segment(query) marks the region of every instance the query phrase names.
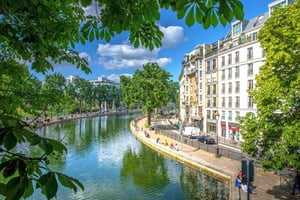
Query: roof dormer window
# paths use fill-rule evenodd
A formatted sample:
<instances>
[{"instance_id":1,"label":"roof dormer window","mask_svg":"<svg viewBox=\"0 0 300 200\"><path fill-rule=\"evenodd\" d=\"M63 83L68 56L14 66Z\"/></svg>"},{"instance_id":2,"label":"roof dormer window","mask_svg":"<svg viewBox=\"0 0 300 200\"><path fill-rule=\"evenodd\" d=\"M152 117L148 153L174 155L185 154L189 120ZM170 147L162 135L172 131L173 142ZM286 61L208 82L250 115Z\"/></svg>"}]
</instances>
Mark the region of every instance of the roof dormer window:
<instances>
[{"instance_id":1,"label":"roof dormer window","mask_svg":"<svg viewBox=\"0 0 300 200\"><path fill-rule=\"evenodd\" d=\"M237 22L239 23L236 23L232 25L232 31L233 29L232 34L233 37L237 36L242 33L242 22Z\"/></svg>"}]
</instances>

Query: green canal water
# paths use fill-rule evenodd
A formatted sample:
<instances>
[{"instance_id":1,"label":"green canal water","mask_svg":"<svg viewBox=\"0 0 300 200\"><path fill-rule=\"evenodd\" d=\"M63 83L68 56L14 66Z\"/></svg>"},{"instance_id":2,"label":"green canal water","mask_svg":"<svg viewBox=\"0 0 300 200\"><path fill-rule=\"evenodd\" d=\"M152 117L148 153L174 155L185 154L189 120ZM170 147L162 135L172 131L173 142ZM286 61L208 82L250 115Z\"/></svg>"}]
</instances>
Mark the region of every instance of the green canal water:
<instances>
[{"instance_id":1,"label":"green canal water","mask_svg":"<svg viewBox=\"0 0 300 200\"><path fill-rule=\"evenodd\" d=\"M198 199L207 200L228 199L229 193L228 186L212 177L208 176L188 167L169 159L147 147L137 140L130 131L129 125L131 120L138 116L135 114L122 114L124 115L104 116L74 120L48 126L37 130L38 134L48 137L63 141L66 145L68 149L68 153L64 159L53 160L52 170L60 171L70 176L75 177L81 181L85 187L84 191L79 190L76 194L72 191L60 186L56 199L93 200L164 200ZM45 199L38 189L30 199L38 200Z\"/></svg>"}]
</instances>

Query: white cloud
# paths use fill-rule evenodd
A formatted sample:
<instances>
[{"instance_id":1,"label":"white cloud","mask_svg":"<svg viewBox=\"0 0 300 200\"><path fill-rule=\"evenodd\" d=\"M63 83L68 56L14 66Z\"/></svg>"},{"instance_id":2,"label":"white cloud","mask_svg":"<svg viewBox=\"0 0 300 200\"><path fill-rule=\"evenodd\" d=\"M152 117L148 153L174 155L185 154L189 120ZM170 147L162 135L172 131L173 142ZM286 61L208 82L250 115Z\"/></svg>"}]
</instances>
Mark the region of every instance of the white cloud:
<instances>
[{"instance_id":1,"label":"white cloud","mask_svg":"<svg viewBox=\"0 0 300 200\"><path fill-rule=\"evenodd\" d=\"M156 62L162 67L166 66L167 64L171 62L171 58L157 58L157 55L160 49L156 49L152 51L142 47L136 48L127 44L119 44L115 45L109 44L99 44L98 47L97 52L100 56L97 62L102 65L107 69L111 70L122 69L136 69L140 67L148 62Z\"/></svg>"},{"instance_id":2,"label":"white cloud","mask_svg":"<svg viewBox=\"0 0 300 200\"><path fill-rule=\"evenodd\" d=\"M118 82L119 84L120 80L120 76L123 76L132 77L132 74L118 74L120 75L115 74L111 74L107 76L106 77L106 78L115 82Z\"/></svg>"},{"instance_id":3,"label":"white cloud","mask_svg":"<svg viewBox=\"0 0 300 200\"><path fill-rule=\"evenodd\" d=\"M166 27L160 26L160 30L164 33L164 36L162 40L162 47L167 48L173 47L182 42L186 41L186 38L184 38L184 31L183 27L179 26L170 26Z\"/></svg>"},{"instance_id":4,"label":"white cloud","mask_svg":"<svg viewBox=\"0 0 300 200\"><path fill-rule=\"evenodd\" d=\"M95 1L93 0L91 4L87 7L83 7L83 9L85 13L85 15L100 16L101 8L99 8L98 3L98 1Z\"/></svg>"},{"instance_id":5,"label":"white cloud","mask_svg":"<svg viewBox=\"0 0 300 200\"><path fill-rule=\"evenodd\" d=\"M79 57L87 59L87 60L90 64L91 58L89 54L85 52L81 52L80 54L79 52Z\"/></svg>"}]
</instances>

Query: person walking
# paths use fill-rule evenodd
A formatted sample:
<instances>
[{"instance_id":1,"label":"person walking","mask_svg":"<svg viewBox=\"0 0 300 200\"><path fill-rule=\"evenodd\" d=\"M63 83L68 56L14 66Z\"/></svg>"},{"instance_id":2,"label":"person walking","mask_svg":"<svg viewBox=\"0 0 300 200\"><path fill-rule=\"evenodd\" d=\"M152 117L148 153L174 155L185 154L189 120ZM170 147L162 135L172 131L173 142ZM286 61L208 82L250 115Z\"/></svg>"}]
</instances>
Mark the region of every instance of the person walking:
<instances>
[{"instance_id":1,"label":"person walking","mask_svg":"<svg viewBox=\"0 0 300 200\"><path fill-rule=\"evenodd\" d=\"M297 185L300 193L300 175L298 170L296 170L294 178L293 188L292 189L292 193L290 194L295 195L295 192Z\"/></svg>"}]
</instances>

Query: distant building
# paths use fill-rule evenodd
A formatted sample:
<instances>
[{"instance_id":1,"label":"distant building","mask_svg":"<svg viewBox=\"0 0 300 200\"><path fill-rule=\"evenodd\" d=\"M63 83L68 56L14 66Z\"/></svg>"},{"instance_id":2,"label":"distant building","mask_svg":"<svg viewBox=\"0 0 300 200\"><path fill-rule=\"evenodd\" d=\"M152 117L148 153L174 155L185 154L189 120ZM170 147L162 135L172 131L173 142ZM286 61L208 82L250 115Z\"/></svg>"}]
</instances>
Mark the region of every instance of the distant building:
<instances>
[{"instance_id":1,"label":"distant building","mask_svg":"<svg viewBox=\"0 0 300 200\"><path fill-rule=\"evenodd\" d=\"M254 88L255 84L255 75L259 74L259 69L265 62L265 51L261 47L257 37L259 31L267 20L275 7L284 6L294 2L291 0L277 0L269 4L269 11L258 16L250 20L236 21L231 24L231 28L225 37L211 44L199 44L189 53L185 53L179 78L180 90L180 119L183 121L184 125L191 124L195 126L200 127L201 131L213 134L218 134L219 138L240 140L239 129L239 123L238 116L244 116L249 112L256 114L256 107L253 103L253 98L247 91Z\"/></svg>"},{"instance_id":2,"label":"distant building","mask_svg":"<svg viewBox=\"0 0 300 200\"><path fill-rule=\"evenodd\" d=\"M77 75L71 75L68 77L66 77L66 84L74 84L74 80L77 78L79 78L79 76Z\"/></svg>"},{"instance_id":3,"label":"distant building","mask_svg":"<svg viewBox=\"0 0 300 200\"><path fill-rule=\"evenodd\" d=\"M102 76L100 77L99 77L95 80L89 80L89 82L90 82L94 85L105 85L114 86L118 88L120 88L120 84L111 80L110 80L103 76Z\"/></svg>"}]
</instances>

